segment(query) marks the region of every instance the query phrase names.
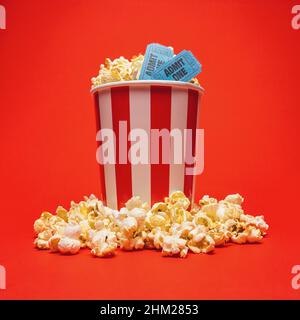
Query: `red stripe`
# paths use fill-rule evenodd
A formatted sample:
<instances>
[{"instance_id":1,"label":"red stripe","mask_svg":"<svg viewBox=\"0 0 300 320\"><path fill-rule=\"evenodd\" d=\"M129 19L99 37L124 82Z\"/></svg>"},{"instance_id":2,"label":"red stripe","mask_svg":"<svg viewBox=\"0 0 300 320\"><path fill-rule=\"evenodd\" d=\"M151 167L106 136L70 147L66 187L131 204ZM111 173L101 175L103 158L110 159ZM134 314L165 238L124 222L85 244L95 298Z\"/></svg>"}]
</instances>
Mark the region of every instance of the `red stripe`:
<instances>
[{"instance_id":1,"label":"red stripe","mask_svg":"<svg viewBox=\"0 0 300 320\"><path fill-rule=\"evenodd\" d=\"M192 147L192 155L195 156L196 136L197 121L198 101L198 92L194 90L189 89L188 92L188 104L187 125L187 129L192 129L192 145L187 145L187 153ZM196 177L192 175L185 175L184 184L184 191L185 195L191 199L192 195L193 187L193 181ZM195 165L190 165L186 164L185 167L192 167Z\"/></svg>"},{"instance_id":2,"label":"red stripe","mask_svg":"<svg viewBox=\"0 0 300 320\"><path fill-rule=\"evenodd\" d=\"M104 166L100 164L99 163L100 181L100 199L102 199L105 204L106 202L106 192L105 183L104 170ZM94 95L95 116L96 122L96 134L101 128L100 114L99 105L99 95L97 91ZM100 141L97 141L97 151L99 147L100 147L101 143Z\"/></svg>"},{"instance_id":3,"label":"red stripe","mask_svg":"<svg viewBox=\"0 0 300 320\"><path fill-rule=\"evenodd\" d=\"M170 130L171 122L171 87L151 86L151 129L166 129ZM169 164L162 164L162 142L160 138L159 149L159 164L151 164L151 200L152 204L159 201L163 201L164 197L169 196ZM152 153L153 147L151 143L151 151Z\"/></svg>"},{"instance_id":4,"label":"red stripe","mask_svg":"<svg viewBox=\"0 0 300 320\"><path fill-rule=\"evenodd\" d=\"M124 205L126 201L132 197L132 183L131 166L128 160L128 151L130 148L130 144L128 140L128 136L130 129L130 112L129 91L129 87L120 87L116 88L112 88L111 93L112 111L113 127L116 137L116 164L115 166L116 176L117 198L119 210ZM119 121L126 121L127 127L126 134L119 135ZM120 153L120 147L127 149L125 153ZM124 160L127 161L127 164L124 163Z\"/></svg>"}]
</instances>

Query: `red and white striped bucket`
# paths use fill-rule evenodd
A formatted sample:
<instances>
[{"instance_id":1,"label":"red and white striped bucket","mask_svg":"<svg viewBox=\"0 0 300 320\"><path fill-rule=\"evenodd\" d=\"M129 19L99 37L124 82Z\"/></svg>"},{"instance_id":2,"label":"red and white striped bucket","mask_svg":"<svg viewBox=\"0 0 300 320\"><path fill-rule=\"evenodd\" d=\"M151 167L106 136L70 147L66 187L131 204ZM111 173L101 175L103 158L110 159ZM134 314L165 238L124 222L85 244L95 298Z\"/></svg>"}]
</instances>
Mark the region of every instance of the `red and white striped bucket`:
<instances>
[{"instance_id":1,"label":"red and white striped bucket","mask_svg":"<svg viewBox=\"0 0 300 320\"><path fill-rule=\"evenodd\" d=\"M151 129L166 129L170 131L174 128L182 130L190 129L193 134L191 141L181 152L185 153L187 148L191 148L194 155L196 146L195 132L198 126L200 99L203 92L202 88L190 83L171 81L145 81L131 81L111 83L99 86L92 90L95 100L97 132L101 129L112 129L116 137L114 143L116 160L114 164L100 164L101 197L108 206L115 209L122 207L127 200L136 195L140 196L142 200L152 204L156 202L161 201L173 191L182 190L192 201L194 193L196 176L192 175L185 175L187 164L161 163L161 143L159 147L159 163L153 164L150 159L149 164L132 164L121 156L120 148L130 150L132 143L128 138L129 131L136 128L145 130L150 136ZM119 121L127 121L127 135L119 135ZM169 148L171 152L176 147L172 141ZM149 146L149 154L151 154L151 140Z\"/></svg>"}]
</instances>

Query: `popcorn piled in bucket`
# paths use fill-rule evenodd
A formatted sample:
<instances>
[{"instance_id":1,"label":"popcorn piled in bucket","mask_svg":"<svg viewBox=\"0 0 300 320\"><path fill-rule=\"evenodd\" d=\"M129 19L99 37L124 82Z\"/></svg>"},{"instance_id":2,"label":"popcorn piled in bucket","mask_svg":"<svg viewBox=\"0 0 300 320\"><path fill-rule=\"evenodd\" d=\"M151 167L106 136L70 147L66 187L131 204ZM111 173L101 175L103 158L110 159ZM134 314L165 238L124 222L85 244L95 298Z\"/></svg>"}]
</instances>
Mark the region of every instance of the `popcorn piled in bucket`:
<instances>
[{"instance_id":1,"label":"popcorn piled in bucket","mask_svg":"<svg viewBox=\"0 0 300 320\"><path fill-rule=\"evenodd\" d=\"M141 54L132 57L130 61L122 56L112 61L111 59L107 58L104 64L101 64L98 76L91 79L92 85L92 89L103 84L112 82L136 80L166 80L191 82L196 85L199 85L198 79L194 77L201 72L201 65L192 54L190 51L184 50L177 55L175 55L172 47L168 47L154 43L148 45L146 51L145 56Z\"/></svg>"},{"instance_id":2,"label":"popcorn piled in bucket","mask_svg":"<svg viewBox=\"0 0 300 320\"><path fill-rule=\"evenodd\" d=\"M217 247L222 246L229 242L240 244L261 242L269 227L262 216L254 216L245 214L242 208L243 198L238 194L229 195L223 200L219 201L206 195L191 210L189 199L182 192L178 191L173 193L162 202L155 203L151 208L137 196L130 198L124 207L117 211L104 206L103 202L92 195L77 203L71 201L71 208L67 210L60 206L56 209L56 216L44 211L35 222L34 227L37 237L34 242L35 246L40 249L49 249L53 252L59 252L63 254L77 254L81 248L89 247L92 255L99 257L113 256L118 248L129 251L143 249L156 249L161 250L163 256L186 257L189 250L195 253L209 253Z\"/></svg>"}]
</instances>

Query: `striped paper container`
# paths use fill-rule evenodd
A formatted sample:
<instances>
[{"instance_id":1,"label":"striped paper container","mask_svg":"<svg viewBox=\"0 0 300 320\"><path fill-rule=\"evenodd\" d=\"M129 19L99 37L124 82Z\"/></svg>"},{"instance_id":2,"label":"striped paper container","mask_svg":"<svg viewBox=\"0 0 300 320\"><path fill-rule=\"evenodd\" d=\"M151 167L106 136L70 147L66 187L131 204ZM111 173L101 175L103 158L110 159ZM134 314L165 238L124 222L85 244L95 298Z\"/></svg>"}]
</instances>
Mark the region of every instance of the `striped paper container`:
<instances>
[{"instance_id":1,"label":"striped paper container","mask_svg":"<svg viewBox=\"0 0 300 320\"><path fill-rule=\"evenodd\" d=\"M195 155L196 142L194 134L198 125L200 101L203 89L190 83L174 81L144 80L103 84L92 90L95 102L97 132L101 129L112 129L116 137L114 145L116 158L115 163L100 164L101 197L108 206L115 209L122 207L127 200L136 195L140 196L142 200L152 204L156 202L161 201L173 191L181 190L193 201L196 175L185 175L187 164L161 163L162 142L159 146L159 163L151 163L151 159L147 164L132 164L128 160L121 149L130 150L132 142L127 138L131 129L144 129L150 136L151 129L180 129L183 133L184 129L192 129L192 138L186 148L181 148L183 154L189 147ZM127 125L126 132L119 135L119 121L126 121ZM170 138L170 155L176 146ZM151 154L151 141L149 141L149 159ZM100 146L102 142L98 142L98 151Z\"/></svg>"}]
</instances>

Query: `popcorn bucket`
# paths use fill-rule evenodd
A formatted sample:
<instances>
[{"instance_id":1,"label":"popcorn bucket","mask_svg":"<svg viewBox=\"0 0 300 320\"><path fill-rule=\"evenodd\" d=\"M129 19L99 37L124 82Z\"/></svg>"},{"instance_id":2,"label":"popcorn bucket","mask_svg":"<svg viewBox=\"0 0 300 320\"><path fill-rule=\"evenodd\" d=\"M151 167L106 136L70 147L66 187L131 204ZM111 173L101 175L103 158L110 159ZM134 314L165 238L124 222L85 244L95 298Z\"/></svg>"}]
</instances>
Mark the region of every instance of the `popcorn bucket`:
<instances>
[{"instance_id":1,"label":"popcorn bucket","mask_svg":"<svg viewBox=\"0 0 300 320\"><path fill-rule=\"evenodd\" d=\"M200 100L203 90L202 88L190 83L175 81L139 80L110 83L98 86L92 90L95 102L95 107L97 131L97 160L100 167L101 197L108 207L119 209L133 196L140 196L142 200L152 204L162 200L172 192L178 190L182 191L193 201L196 175L188 173L188 168L196 165L184 161L188 152L194 155L201 144L196 137Z\"/></svg>"}]
</instances>

